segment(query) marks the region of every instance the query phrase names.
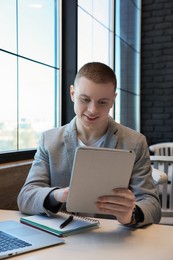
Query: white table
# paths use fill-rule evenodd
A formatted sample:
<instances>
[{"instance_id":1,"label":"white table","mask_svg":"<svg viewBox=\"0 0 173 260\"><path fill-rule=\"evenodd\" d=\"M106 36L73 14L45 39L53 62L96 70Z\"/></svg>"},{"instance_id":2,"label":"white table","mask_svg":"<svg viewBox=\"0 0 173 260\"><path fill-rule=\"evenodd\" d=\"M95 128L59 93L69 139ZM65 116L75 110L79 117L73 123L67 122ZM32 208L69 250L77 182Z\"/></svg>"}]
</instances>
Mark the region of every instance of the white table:
<instances>
[{"instance_id":1,"label":"white table","mask_svg":"<svg viewBox=\"0 0 173 260\"><path fill-rule=\"evenodd\" d=\"M125 260L173 260L173 226L155 225L151 225L144 228L134 229L122 226L117 221L101 219L100 222L101 224L99 229L80 233L65 238L65 244L60 245L24 254L13 258L15 260L21 259L24 260L52 260L56 259L71 260L109 260L107 259ZM7 220L19 220L22 215L20 212L14 211L0 210L0 221Z\"/></svg>"}]
</instances>

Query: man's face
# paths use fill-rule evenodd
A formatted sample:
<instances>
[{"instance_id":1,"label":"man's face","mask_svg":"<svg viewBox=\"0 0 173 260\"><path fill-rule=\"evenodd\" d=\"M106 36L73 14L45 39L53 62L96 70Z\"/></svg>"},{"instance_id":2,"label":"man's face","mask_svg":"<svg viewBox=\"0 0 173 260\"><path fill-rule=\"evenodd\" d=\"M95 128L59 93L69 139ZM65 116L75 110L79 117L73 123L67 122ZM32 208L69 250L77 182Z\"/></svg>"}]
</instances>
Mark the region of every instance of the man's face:
<instances>
[{"instance_id":1,"label":"man's face","mask_svg":"<svg viewBox=\"0 0 173 260\"><path fill-rule=\"evenodd\" d=\"M70 92L71 98L74 103L74 110L76 114L78 122L79 123L83 126L89 128L93 129L91 128L101 127L103 123L107 122L108 115L110 110L113 105L116 95L114 91L114 85L111 83L95 83L88 79L84 77L83 77L81 78L80 78L77 86L75 87L72 85L70 88Z\"/></svg>"}]
</instances>

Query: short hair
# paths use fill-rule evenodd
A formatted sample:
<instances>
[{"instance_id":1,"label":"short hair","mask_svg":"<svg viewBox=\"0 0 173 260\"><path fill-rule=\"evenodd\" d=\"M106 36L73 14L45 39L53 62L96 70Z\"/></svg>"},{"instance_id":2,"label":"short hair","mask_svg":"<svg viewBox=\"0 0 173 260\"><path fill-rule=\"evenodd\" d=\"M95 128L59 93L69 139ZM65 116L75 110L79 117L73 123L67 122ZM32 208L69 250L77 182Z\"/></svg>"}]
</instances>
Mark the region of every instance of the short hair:
<instances>
[{"instance_id":1,"label":"short hair","mask_svg":"<svg viewBox=\"0 0 173 260\"><path fill-rule=\"evenodd\" d=\"M86 64L82 66L76 75L75 79L74 84L76 87L78 84L78 82L81 77L84 77L96 83L106 83L113 82L111 83L115 86L115 90L116 92L117 82L116 76L114 72L110 67L105 64L98 62L89 62L91 63L86 63Z\"/></svg>"}]
</instances>

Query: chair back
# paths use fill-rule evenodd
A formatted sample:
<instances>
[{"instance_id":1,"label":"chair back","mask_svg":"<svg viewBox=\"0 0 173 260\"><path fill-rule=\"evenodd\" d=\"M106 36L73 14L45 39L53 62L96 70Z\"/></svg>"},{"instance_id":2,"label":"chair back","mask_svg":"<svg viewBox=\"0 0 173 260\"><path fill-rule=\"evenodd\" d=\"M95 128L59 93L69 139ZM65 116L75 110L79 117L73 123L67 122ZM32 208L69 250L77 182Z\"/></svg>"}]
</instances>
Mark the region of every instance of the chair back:
<instances>
[{"instance_id":1,"label":"chair back","mask_svg":"<svg viewBox=\"0 0 173 260\"><path fill-rule=\"evenodd\" d=\"M157 189L159 196L161 200L162 212L162 216L168 217L169 216L173 216L173 156L161 156L153 155L155 156L150 156L152 166L156 169L160 170L166 173L168 177L168 180L165 182L157 185Z\"/></svg>"},{"instance_id":2,"label":"chair back","mask_svg":"<svg viewBox=\"0 0 173 260\"><path fill-rule=\"evenodd\" d=\"M173 142L167 142L163 143L159 143L155 144L149 146L149 150L154 153L154 155L172 156L173 156Z\"/></svg>"}]
</instances>

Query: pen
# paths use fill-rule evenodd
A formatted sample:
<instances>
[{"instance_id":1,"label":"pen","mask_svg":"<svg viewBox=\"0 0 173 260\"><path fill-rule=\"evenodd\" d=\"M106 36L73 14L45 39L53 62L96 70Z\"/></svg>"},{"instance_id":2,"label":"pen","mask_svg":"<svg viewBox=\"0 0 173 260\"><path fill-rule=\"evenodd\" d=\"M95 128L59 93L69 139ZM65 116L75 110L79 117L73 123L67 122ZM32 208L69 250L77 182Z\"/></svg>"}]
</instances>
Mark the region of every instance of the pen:
<instances>
[{"instance_id":1,"label":"pen","mask_svg":"<svg viewBox=\"0 0 173 260\"><path fill-rule=\"evenodd\" d=\"M70 223L71 223L73 219L73 215L70 215L60 226L61 229L65 227Z\"/></svg>"}]
</instances>

